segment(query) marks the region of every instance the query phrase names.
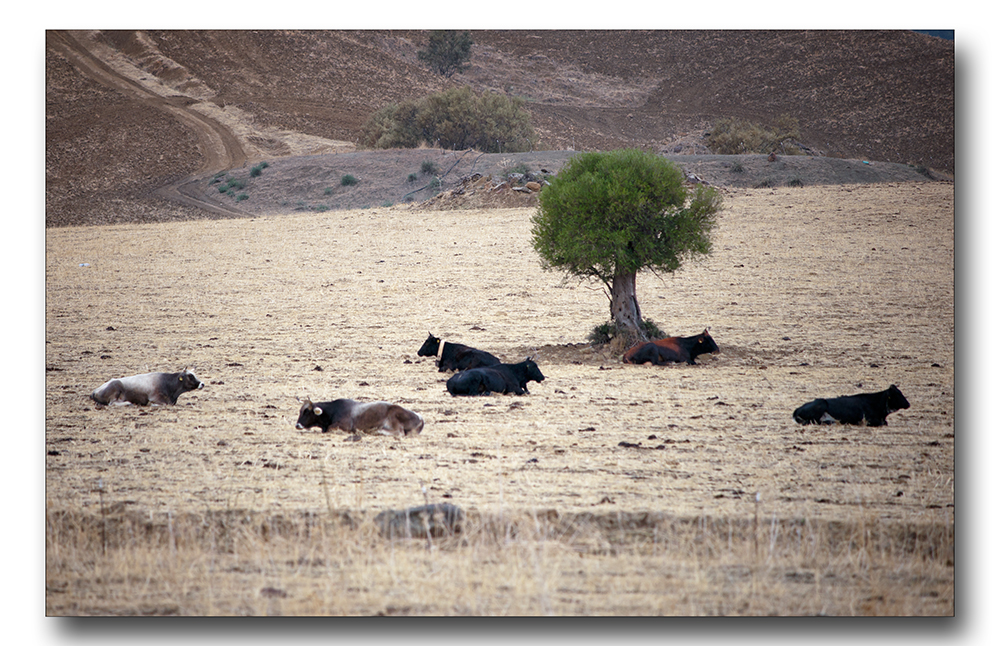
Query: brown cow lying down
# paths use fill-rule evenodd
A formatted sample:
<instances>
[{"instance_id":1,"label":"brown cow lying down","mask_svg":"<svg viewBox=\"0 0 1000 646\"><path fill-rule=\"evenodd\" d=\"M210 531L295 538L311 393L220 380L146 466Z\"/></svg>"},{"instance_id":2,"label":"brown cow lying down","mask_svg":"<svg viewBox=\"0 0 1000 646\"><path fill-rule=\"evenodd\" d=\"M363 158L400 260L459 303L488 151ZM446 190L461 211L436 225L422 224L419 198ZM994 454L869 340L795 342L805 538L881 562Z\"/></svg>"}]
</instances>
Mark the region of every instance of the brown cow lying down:
<instances>
[{"instance_id":1,"label":"brown cow lying down","mask_svg":"<svg viewBox=\"0 0 1000 646\"><path fill-rule=\"evenodd\" d=\"M698 355L709 353L717 353L721 351L706 329L700 334L689 337L669 337L648 342L635 344L624 353L622 362L642 365L648 363L655 365L666 365L672 362L685 362L691 365L697 365L695 360Z\"/></svg>"},{"instance_id":2,"label":"brown cow lying down","mask_svg":"<svg viewBox=\"0 0 1000 646\"><path fill-rule=\"evenodd\" d=\"M177 373L154 372L114 379L107 382L92 392L90 396L95 402L102 404L129 405L127 404L144 405L151 404L174 405L180 395L186 392L203 388L204 384L191 372L186 369Z\"/></svg>"},{"instance_id":3,"label":"brown cow lying down","mask_svg":"<svg viewBox=\"0 0 1000 646\"><path fill-rule=\"evenodd\" d=\"M384 401L362 403L349 399L339 399L328 402L313 403L307 399L301 406L296 428L303 429L318 427L325 433L334 428L354 434L362 432L387 435L399 437L420 434L425 422L420 415L401 406Z\"/></svg>"}]
</instances>

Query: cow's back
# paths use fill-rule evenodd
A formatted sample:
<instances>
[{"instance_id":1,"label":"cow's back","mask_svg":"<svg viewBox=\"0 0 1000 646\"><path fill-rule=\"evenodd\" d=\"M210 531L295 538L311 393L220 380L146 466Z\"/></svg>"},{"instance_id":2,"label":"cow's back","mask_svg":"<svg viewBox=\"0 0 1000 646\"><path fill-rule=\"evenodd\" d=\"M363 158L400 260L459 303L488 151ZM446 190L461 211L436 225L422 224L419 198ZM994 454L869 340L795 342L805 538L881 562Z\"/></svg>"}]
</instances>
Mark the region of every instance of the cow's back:
<instances>
[{"instance_id":1,"label":"cow's back","mask_svg":"<svg viewBox=\"0 0 1000 646\"><path fill-rule=\"evenodd\" d=\"M98 403L107 404L126 404L145 405L152 401L156 403L165 403L155 396L162 379L163 373L144 373L110 380L91 393L91 398Z\"/></svg>"}]
</instances>

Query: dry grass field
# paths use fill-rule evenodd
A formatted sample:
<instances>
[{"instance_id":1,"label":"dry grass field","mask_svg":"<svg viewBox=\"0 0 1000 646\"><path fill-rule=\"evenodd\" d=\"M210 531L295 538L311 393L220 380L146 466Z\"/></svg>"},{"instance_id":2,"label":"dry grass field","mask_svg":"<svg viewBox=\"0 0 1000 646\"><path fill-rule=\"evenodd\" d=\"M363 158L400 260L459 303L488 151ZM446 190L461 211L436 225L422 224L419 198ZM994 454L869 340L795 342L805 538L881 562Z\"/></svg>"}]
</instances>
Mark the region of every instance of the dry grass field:
<instances>
[{"instance_id":1,"label":"dry grass field","mask_svg":"<svg viewBox=\"0 0 1000 646\"><path fill-rule=\"evenodd\" d=\"M954 613L954 194L949 182L727 190L712 255L669 276L639 275L642 312L670 334L691 335L709 326L722 351L691 366L632 366L584 342L590 329L607 318L607 299L600 289L542 271L530 243L530 210L429 211L408 207L155 224L51 228L46 231L46 614L213 614L950 615ZM432 361L415 354L428 332L517 361L534 352L546 379L522 397L451 398ZM296 431L297 398L391 400L423 414L427 427L413 439ZM912 404L882 427L799 427L790 419L793 408L813 398L884 389L896 383ZM170 407L97 407L87 396L113 376L190 367L207 385ZM428 502L457 504L469 514L461 536L434 540L385 540L374 530L374 514Z\"/></svg>"}]
</instances>

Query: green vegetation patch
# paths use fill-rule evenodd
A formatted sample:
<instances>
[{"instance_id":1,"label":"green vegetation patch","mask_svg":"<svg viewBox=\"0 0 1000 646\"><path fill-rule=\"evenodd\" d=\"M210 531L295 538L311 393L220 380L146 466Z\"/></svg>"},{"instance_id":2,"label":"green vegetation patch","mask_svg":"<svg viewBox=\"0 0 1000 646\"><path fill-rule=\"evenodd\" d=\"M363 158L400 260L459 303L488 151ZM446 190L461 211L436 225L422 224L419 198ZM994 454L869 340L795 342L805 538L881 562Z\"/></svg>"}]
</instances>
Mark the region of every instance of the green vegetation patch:
<instances>
[{"instance_id":1,"label":"green vegetation patch","mask_svg":"<svg viewBox=\"0 0 1000 646\"><path fill-rule=\"evenodd\" d=\"M774 127L769 127L740 118L723 118L716 122L708 137L707 145L715 154L768 154L772 152L780 152L784 154L803 154L798 145L793 145L800 136L798 120L786 114L779 117Z\"/></svg>"},{"instance_id":2,"label":"green vegetation patch","mask_svg":"<svg viewBox=\"0 0 1000 646\"><path fill-rule=\"evenodd\" d=\"M360 144L373 149L400 148L414 148L424 144L449 149L474 149L489 153L524 152L532 150L537 143L538 138L531 124L531 118L522 99L487 91L477 94L468 87L450 89L418 99L387 105L375 112L364 125Z\"/></svg>"}]
</instances>

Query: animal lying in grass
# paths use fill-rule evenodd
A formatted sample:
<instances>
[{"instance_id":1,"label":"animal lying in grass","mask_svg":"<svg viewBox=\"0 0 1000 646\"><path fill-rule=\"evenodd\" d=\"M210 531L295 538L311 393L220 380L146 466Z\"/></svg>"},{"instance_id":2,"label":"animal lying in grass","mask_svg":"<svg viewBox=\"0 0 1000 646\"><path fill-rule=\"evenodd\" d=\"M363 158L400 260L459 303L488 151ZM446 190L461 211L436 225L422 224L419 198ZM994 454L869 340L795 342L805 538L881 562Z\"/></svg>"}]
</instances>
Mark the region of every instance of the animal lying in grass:
<instances>
[{"instance_id":1,"label":"animal lying in grass","mask_svg":"<svg viewBox=\"0 0 1000 646\"><path fill-rule=\"evenodd\" d=\"M194 390L203 388L204 384L191 372L186 369L176 373L153 372L110 380L92 392L90 397L99 404L126 405L130 404L141 405L153 404L166 405L174 405L181 394Z\"/></svg>"},{"instance_id":2,"label":"animal lying in grass","mask_svg":"<svg viewBox=\"0 0 1000 646\"><path fill-rule=\"evenodd\" d=\"M517 395L528 394L527 381L541 382L545 379L537 365L532 359L528 358L519 364L500 364L486 367L474 368L459 372L448 379L446 385L448 392L454 396L459 395L484 395L494 392L505 394L509 393Z\"/></svg>"},{"instance_id":3,"label":"animal lying in grass","mask_svg":"<svg viewBox=\"0 0 1000 646\"><path fill-rule=\"evenodd\" d=\"M418 356L440 356L437 360L439 372L453 371L500 364L500 359L488 352L464 345L444 341L430 333L428 337L418 351Z\"/></svg>"},{"instance_id":4,"label":"animal lying in grass","mask_svg":"<svg viewBox=\"0 0 1000 646\"><path fill-rule=\"evenodd\" d=\"M889 414L902 409L906 409L911 406L896 385L891 385L888 389L874 393L865 393L828 399L818 398L801 406L793 412L793 419L800 424L830 424L834 423L875 426L882 426L886 424L886 419Z\"/></svg>"},{"instance_id":5,"label":"animal lying in grass","mask_svg":"<svg viewBox=\"0 0 1000 646\"><path fill-rule=\"evenodd\" d=\"M685 362L691 365L695 365L695 358L702 354L720 352L719 348L706 329L700 334L689 337L670 337L649 342L635 344L624 353L622 362L637 364L650 363L654 365L665 365L672 362Z\"/></svg>"},{"instance_id":6,"label":"animal lying in grass","mask_svg":"<svg viewBox=\"0 0 1000 646\"><path fill-rule=\"evenodd\" d=\"M339 399L327 402L312 403L308 398L301 406L296 428L302 430L318 426L324 434L334 428L356 435L360 433L379 434L400 437L419 434L423 430L424 420L420 415L401 406L384 401L362 403L349 399Z\"/></svg>"}]
</instances>

